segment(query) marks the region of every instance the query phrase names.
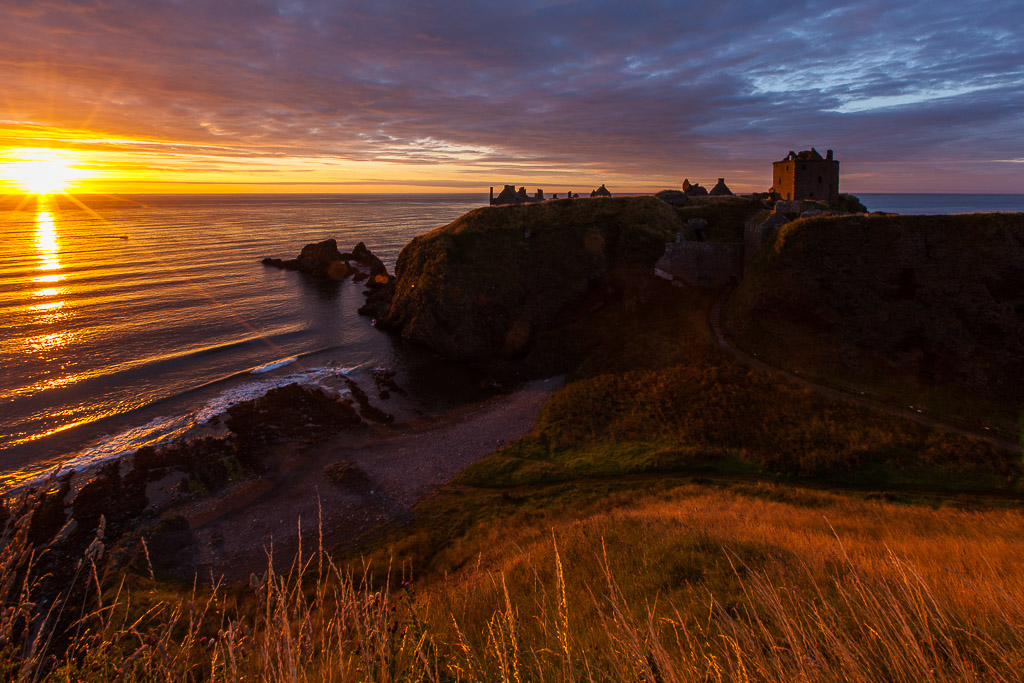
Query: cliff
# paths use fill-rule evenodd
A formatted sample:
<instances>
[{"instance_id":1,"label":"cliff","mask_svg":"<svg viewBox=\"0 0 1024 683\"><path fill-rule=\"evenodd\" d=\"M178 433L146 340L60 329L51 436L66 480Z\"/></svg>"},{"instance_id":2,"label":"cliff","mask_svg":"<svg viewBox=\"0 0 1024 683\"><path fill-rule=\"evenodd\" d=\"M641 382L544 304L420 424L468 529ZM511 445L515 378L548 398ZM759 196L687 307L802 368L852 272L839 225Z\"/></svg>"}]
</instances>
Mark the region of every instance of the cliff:
<instances>
[{"instance_id":1,"label":"cliff","mask_svg":"<svg viewBox=\"0 0 1024 683\"><path fill-rule=\"evenodd\" d=\"M899 393L901 386L927 390L938 386L955 387L1009 410L1024 404L1024 214L973 214L949 216L842 216L805 219L783 225L773 243L766 244L751 263L726 312L726 327L742 344L780 364Z\"/></svg>"},{"instance_id":2,"label":"cliff","mask_svg":"<svg viewBox=\"0 0 1024 683\"><path fill-rule=\"evenodd\" d=\"M597 201L569 199L531 205L486 207L469 212L452 223L415 238L402 251L396 264L396 281L384 295L371 302L370 312L377 317L379 327L399 332L403 338L451 358L465 360L517 355L526 349L538 329L553 322L593 292L624 292L638 273L648 277L666 245L683 226L675 210L652 196Z\"/></svg>"}]
</instances>

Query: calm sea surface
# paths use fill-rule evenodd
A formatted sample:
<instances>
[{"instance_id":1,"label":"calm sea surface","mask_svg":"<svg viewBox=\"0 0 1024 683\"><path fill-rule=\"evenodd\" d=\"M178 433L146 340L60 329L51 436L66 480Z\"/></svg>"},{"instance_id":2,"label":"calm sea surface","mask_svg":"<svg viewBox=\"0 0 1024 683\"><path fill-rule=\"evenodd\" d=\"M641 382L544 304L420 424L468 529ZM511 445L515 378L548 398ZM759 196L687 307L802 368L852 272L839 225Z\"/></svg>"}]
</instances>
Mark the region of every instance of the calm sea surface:
<instances>
[{"instance_id":1,"label":"calm sea surface","mask_svg":"<svg viewBox=\"0 0 1024 683\"><path fill-rule=\"evenodd\" d=\"M342 390L344 376L368 383L370 369L392 368L424 409L436 409L478 397L474 376L397 343L355 312L363 301L361 285L320 286L295 273L263 267L258 261L265 256L293 258L305 243L334 237L343 252L362 240L392 268L399 251L412 237L449 222L465 212L486 203L485 195L471 195L183 196L83 198L84 207L68 202L18 205L18 197L0 198L0 489L59 463L80 466L189 433L235 402L261 395L271 388L296 381ZM953 213L977 211L1024 211L1024 195L930 195L860 194L869 210L908 213Z\"/></svg>"},{"instance_id":2,"label":"calm sea surface","mask_svg":"<svg viewBox=\"0 0 1024 683\"><path fill-rule=\"evenodd\" d=\"M369 383L368 371L379 366L395 369L424 406L471 395L473 380L397 344L355 311L363 302L363 287L349 282L321 287L299 274L265 267L258 262L265 255L292 259L306 243L334 237L344 252L363 240L392 270L399 250L414 236L435 228L486 202L482 195L158 196L121 199L81 197L84 208L67 201L17 207L18 197L0 200L0 478L10 484L57 463L80 465L180 436L235 403L294 380L331 387L345 376Z\"/></svg>"},{"instance_id":3,"label":"calm sea surface","mask_svg":"<svg viewBox=\"0 0 1024 683\"><path fill-rule=\"evenodd\" d=\"M1024 194L887 194L855 193L869 211L879 211L906 214L946 214L984 212L1024 212Z\"/></svg>"}]
</instances>

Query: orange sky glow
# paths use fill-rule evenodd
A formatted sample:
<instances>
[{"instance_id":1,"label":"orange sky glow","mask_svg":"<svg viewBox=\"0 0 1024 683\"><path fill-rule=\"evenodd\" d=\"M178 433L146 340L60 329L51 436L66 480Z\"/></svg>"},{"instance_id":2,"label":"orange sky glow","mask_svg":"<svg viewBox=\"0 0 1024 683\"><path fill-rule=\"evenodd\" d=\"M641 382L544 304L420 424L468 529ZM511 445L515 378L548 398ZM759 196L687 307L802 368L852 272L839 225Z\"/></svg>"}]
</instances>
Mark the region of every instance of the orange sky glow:
<instances>
[{"instance_id":1,"label":"orange sky glow","mask_svg":"<svg viewBox=\"0 0 1024 683\"><path fill-rule=\"evenodd\" d=\"M438 7L411 2L272 0L251 3L135 0L7 3L0 66L0 194L59 187L80 193L337 192L486 192L507 183L552 193L587 192L604 182L613 192L636 193L679 187L684 177L710 187L722 176L735 192L766 191L771 183L771 164L793 150L833 148L841 164L842 192L1020 192L1024 186L1024 106L1020 60L1024 38L1007 28L1024 11L1015 0L996 0L984 11L944 0L906 6L881 0L778 7L769 22L755 0L724 0L713 13L698 4L650 0L641 12L627 3L538 0L497 7L488 3ZM30 165L32 154L50 155L51 180L38 177L46 167Z\"/></svg>"}]
</instances>

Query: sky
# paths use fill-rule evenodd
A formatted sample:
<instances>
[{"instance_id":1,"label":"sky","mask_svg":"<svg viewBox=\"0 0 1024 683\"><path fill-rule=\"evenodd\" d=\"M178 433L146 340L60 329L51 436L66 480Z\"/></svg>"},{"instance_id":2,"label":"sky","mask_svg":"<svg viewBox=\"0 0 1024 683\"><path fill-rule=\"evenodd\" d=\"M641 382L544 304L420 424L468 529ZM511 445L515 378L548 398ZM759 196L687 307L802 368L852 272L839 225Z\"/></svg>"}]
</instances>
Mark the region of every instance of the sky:
<instances>
[{"instance_id":1,"label":"sky","mask_svg":"<svg viewBox=\"0 0 1024 683\"><path fill-rule=\"evenodd\" d=\"M53 150L76 169L78 192L479 192L508 183L555 192L587 192L603 182L614 192L649 192L679 185L685 177L709 186L722 176L734 191L765 191L771 185L771 164L792 150L833 149L841 164L841 192L1024 192L1024 3L1019 0L838 2L725 0L696 2L528 0L501 3L382 0L100 0L93 2L0 0L0 192L16 191L2 170L32 146Z\"/></svg>"}]
</instances>

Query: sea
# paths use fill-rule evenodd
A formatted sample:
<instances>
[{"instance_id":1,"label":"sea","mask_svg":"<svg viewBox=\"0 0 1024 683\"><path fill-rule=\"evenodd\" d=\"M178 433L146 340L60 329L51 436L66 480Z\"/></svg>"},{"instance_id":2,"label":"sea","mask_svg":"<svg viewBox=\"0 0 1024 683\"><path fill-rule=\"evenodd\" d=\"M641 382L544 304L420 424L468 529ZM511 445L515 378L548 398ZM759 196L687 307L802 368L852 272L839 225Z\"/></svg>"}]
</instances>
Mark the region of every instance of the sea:
<instances>
[{"instance_id":1,"label":"sea","mask_svg":"<svg viewBox=\"0 0 1024 683\"><path fill-rule=\"evenodd\" d=\"M396 381L409 395L403 405L380 405L396 414L435 411L477 399L484 393L471 372L401 343L355 311L365 302L363 285L351 282L317 283L300 274L261 265L262 257L294 258L305 244L334 237L343 253L362 241L393 271L399 251L415 236L438 227L487 202L487 195L203 195L52 198L46 201L9 196L0 200L0 491L31 480L57 466L82 470L101 461L198 432L232 404L261 396L274 387L296 382L344 394L348 377L372 394L370 373L379 369L396 373Z\"/></svg>"},{"instance_id":2,"label":"sea","mask_svg":"<svg viewBox=\"0 0 1024 683\"><path fill-rule=\"evenodd\" d=\"M393 271L399 252L413 237L443 225L488 201L484 194L346 195L224 195L86 196L40 199L9 196L0 198L0 491L30 481L57 467L81 469L150 446L200 433L231 405L263 395L272 388L296 382L344 394L347 378L369 387L374 371L392 372L408 394L401 404L381 406L401 416L434 412L483 398L489 390L472 371L403 344L355 312L364 300L364 288L355 282L317 283L300 274L262 266L262 257L293 258L305 244L334 237L343 252L362 240ZM927 214L1024 210L1024 195L859 194L870 211Z\"/></svg>"}]
</instances>

